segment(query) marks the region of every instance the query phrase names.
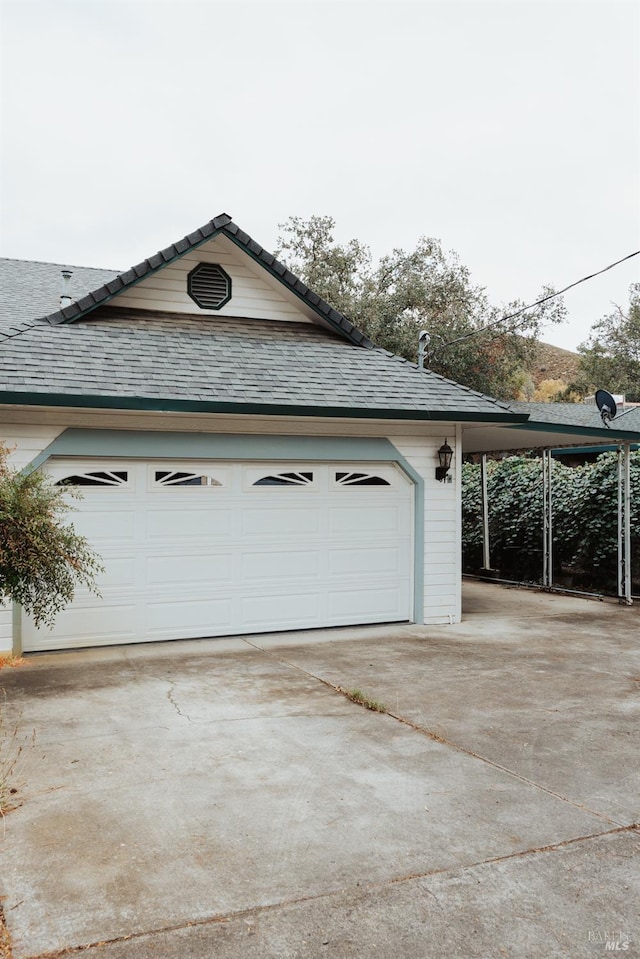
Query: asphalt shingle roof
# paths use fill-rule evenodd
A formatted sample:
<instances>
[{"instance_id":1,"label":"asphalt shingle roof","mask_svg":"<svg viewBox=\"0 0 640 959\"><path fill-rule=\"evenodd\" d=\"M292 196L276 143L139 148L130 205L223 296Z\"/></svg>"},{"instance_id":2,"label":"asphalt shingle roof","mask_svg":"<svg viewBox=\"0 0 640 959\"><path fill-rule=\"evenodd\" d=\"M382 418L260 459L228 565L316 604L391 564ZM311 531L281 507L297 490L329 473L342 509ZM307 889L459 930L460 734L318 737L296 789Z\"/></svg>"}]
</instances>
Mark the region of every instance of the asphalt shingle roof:
<instances>
[{"instance_id":1,"label":"asphalt shingle roof","mask_svg":"<svg viewBox=\"0 0 640 959\"><path fill-rule=\"evenodd\" d=\"M600 429L607 428L603 423L598 409L595 403L539 403L510 401L508 405L515 413L527 413L530 418L530 422L560 426ZM640 431L640 408L633 409L619 412L609 428L618 431Z\"/></svg>"},{"instance_id":2,"label":"asphalt shingle roof","mask_svg":"<svg viewBox=\"0 0 640 959\"><path fill-rule=\"evenodd\" d=\"M21 335L0 343L0 390L17 393L136 398L155 400L267 405L284 408L309 407L334 410L399 411L408 416L465 419L515 419L505 405L381 350L361 348L318 325L167 313L159 314L103 307L74 324L37 323Z\"/></svg>"},{"instance_id":3,"label":"asphalt shingle roof","mask_svg":"<svg viewBox=\"0 0 640 959\"><path fill-rule=\"evenodd\" d=\"M92 290L117 276L117 271L26 260L0 258L0 335L34 322L45 322L42 318L59 309L62 284L62 269L71 269L70 292L73 299L80 299Z\"/></svg>"}]
</instances>

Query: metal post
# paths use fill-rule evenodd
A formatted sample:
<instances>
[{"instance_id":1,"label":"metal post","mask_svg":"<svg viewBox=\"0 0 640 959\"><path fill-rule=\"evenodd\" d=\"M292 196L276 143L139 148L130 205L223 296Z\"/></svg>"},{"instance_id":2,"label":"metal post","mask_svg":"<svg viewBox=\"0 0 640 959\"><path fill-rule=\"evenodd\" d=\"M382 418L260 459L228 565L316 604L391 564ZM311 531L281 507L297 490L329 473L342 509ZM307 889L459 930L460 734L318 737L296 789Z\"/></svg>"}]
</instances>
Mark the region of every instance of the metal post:
<instances>
[{"instance_id":1,"label":"metal post","mask_svg":"<svg viewBox=\"0 0 640 959\"><path fill-rule=\"evenodd\" d=\"M552 586L553 580L553 521L552 498L552 466L553 460L551 450L545 449L542 456L543 478L543 566L542 585L548 587Z\"/></svg>"},{"instance_id":2,"label":"metal post","mask_svg":"<svg viewBox=\"0 0 640 959\"><path fill-rule=\"evenodd\" d=\"M489 517L487 487L487 455L482 453L481 466L481 493L482 507L483 529L483 566L484 570L491 570L489 529Z\"/></svg>"},{"instance_id":3,"label":"metal post","mask_svg":"<svg viewBox=\"0 0 640 959\"><path fill-rule=\"evenodd\" d=\"M618 596L620 604L632 605L633 601L631 597L631 487L630 464L630 444L626 443L618 448Z\"/></svg>"}]
</instances>

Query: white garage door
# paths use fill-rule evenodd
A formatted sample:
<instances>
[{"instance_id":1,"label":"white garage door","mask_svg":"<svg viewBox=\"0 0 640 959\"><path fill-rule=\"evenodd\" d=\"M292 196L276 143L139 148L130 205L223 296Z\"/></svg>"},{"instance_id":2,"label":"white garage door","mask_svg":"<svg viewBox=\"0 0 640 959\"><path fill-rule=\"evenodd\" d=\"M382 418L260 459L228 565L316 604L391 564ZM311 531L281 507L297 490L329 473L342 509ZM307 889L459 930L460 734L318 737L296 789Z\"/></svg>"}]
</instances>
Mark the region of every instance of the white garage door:
<instances>
[{"instance_id":1,"label":"white garage door","mask_svg":"<svg viewBox=\"0 0 640 959\"><path fill-rule=\"evenodd\" d=\"M71 606L59 614L53 630L37 629L27 616L22 627L25 651L225 635L315 627L410 620L412 596L412 485L394 465L349 464L155 462L64 460L48 467L55 482L79 486L83 496L72 519L77 531L86 536L102 558L106 573L100 578L101 599L82 589Z\"/></svg>"}]
</instances>

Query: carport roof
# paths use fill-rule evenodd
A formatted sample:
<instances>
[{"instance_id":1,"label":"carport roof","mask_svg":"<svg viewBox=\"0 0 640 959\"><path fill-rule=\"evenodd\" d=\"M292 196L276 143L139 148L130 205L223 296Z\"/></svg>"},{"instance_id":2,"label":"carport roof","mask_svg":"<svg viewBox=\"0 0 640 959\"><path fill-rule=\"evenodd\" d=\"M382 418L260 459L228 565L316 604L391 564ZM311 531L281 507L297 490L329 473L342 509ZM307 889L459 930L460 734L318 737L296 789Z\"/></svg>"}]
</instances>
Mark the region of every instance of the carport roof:
<instances>
[{"instance_id":1,"label":"carport roof","mask_svg":"<svg viewBox=\"0 0 640 959\"><path fill-rule=\"evenodd\" d=\"M489 425L468 426L464 427L463 452L497 452L568 446L584 446L586 442L592 445L610 446L625 442L640 443L640 408L628 410L618 414L609 427L605 427L595 404L547 403L530 403L513 401L508 404L513 412L528 415L526 422L512 425L505 424L501 427Z\"/></svg>"}]
</instances>

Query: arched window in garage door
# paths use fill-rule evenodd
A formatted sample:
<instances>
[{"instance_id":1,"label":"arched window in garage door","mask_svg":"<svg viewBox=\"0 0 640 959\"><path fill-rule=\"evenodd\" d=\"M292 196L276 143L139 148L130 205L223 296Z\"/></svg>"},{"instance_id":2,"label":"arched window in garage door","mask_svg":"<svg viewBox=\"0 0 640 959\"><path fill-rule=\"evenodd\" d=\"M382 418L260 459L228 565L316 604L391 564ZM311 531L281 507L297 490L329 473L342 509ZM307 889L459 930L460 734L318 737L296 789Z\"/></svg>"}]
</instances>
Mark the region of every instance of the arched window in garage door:
<instances>
[{"instance_id":1,"label":"arched window in garage door","mask_svg":"<svg viewBox=\"0 0 640 959\"><path fill-rule=\"evenodd\" d=\"M283 473L265 475L253 483L254 486L305 486L313 483L313 472L285 472Z\"/></svg>"},{"instance_id":2,"label":"arched window in garage door","mask_svg":"<svg viewBox=\"0 0 640 959\"><path fill-rule=\"evenodd\" d=\"M57 481L55 485L60 486L105 487L109 487L125 485L128 481L128 471L91 471L89 472L73 474L65 477Z\"/></svg>"},{"instance_id":3,"label":"arched window in garage door","mask_svg":"<svg viewBox=\"0 0 640 959\"><path fill-rule=\"evenodd\" d=\"M335 472L335 479L336 483L341 486L391 486L388 480L378 475L359 472Z\"/></svg>"},{"instance_id":4,"label":"arched window in garage door","mask_svg":"<svg viewBox=\"0 0 640 959\"><path fill-rule=\"evenodd\" d=\"M215 477L210 475L181 471L155 471L155 485L166 487L192 487L196 486L207 487L220 487L223 485L221 481Z\"/></svg>"}]
</instances>

